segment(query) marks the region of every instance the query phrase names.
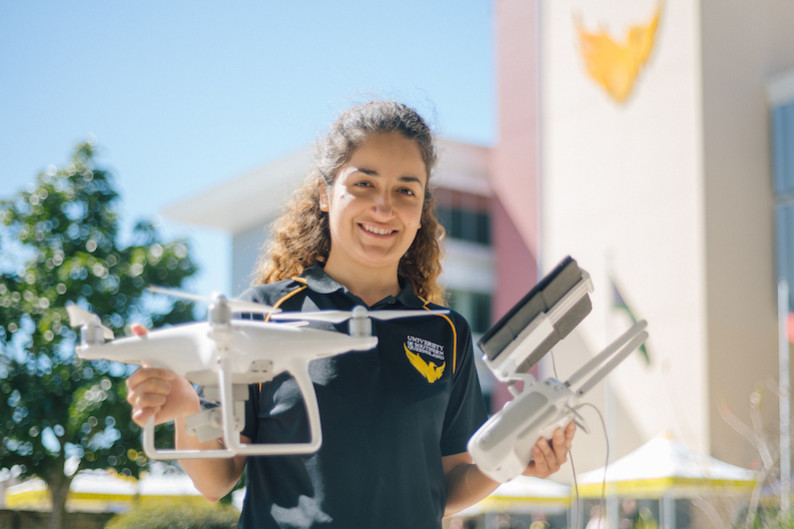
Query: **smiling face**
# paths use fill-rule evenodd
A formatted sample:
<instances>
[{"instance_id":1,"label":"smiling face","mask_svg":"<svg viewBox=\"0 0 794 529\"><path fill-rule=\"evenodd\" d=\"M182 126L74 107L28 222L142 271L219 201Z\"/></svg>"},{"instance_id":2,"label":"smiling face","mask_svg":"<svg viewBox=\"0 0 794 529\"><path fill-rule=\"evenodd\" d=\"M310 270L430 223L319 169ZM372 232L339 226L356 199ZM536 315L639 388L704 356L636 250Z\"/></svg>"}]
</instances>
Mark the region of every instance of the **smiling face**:
<instances>
[{"instance_id":1,"label":"smiling face","mask_svg":"<svg viewBox=\"0 0 794 529\"><path fill-rule=\"evenodd\" d=\"M353 152L349 160L340 168L332 185L321 194L320 206L328 215L331 243L326 269L384 273L391 281L396 281L399 262L404 253L409 249L420 226L427 179L427 173L420 149L416 142L396 132L374 134L361 143Z\"/></svg>"}]
</instances>

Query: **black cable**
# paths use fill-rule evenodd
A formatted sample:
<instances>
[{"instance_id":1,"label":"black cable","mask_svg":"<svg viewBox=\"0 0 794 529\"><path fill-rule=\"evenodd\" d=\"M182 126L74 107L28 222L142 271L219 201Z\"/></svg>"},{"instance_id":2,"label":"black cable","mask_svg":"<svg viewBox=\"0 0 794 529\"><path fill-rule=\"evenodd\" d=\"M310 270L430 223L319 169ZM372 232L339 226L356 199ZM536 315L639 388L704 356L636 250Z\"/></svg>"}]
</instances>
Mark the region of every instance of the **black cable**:
<instances>
[{"instance_id":1,"label":"black cable","mask_svg":"<svg viewBox=\"0 0 794 529\"><path fill-rule=\"evenodd\" d=\"M602 517L606 515L606 478L609 462L609 455L610 449L605 420L600 410L594 405L590 403L584 403L576 407L579 408L587 406L593 408L599 418L604 436L606 457L605 458L604 471L602 481L602 491L599 505ZM579 496L577 487L577 498Z\"/></svg>"}]
</instances>

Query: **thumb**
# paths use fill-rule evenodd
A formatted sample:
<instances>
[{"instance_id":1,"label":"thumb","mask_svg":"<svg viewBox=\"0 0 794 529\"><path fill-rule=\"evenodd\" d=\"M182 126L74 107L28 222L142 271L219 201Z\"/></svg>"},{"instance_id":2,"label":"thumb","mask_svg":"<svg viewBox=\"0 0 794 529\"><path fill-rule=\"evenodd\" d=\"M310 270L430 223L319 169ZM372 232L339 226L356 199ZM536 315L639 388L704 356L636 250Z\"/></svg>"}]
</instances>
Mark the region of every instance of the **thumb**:
<instances>
[{"instance_id":1,"label":"thumb","mask_svg":"<svg viewBox=\"0 0 794 529\"><path fill-rule=\"evenodd\" d=\"M130 325L130 331L136 336L143 336L149 333L148 329L144 326L138 323L134 323Z\"/></svg>"}]
</instances>

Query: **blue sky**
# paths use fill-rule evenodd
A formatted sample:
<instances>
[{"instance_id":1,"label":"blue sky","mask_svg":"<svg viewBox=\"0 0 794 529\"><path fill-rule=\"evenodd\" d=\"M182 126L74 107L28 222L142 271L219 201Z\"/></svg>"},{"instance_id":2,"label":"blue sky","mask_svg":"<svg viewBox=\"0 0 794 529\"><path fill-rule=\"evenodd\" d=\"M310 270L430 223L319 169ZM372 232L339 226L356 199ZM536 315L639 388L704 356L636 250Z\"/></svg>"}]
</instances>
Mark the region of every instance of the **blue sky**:
<instances>
[{"instance_id":1,"label":"blue sky","mask_svg":"<svg viewBox=\"0 0 794 529\"><path fill-rule=\"evenodd\" d=\"M75 143L92 136L100 148L99 162L112 170L123 198L122 213L126 225L141 217L154 218L167 206L312 143L342 108L372 96L402 99L422 112L441 136L489 145L495 141L495 84L492 0L323 1L319 0L263 1L140 0L132 3L89 0L23 2L0 0L0 197L7 197L24 187L51 164L64 165ZM229 289L229 240L224 233L178 224L162 218L162 227L168 236L189 236L204 273L190 288L203 293Z\"/></svg>"}]
</instances>

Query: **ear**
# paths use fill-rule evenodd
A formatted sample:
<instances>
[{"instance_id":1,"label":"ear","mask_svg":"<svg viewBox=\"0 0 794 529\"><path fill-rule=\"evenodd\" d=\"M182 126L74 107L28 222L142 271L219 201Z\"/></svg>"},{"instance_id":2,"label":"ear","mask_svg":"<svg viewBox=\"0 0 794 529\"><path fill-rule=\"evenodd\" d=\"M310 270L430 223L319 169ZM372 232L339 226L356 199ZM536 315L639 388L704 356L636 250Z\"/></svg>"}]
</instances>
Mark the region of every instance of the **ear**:
<instances>
[{"instance_id":1,"label":"ear","mask_svg":"<svg viewBox=\"0 0 794 529\"><path fill-rule=\"evenodd\" d=\"M325 183L321 183L320 186L319 202L320 210L324 212L329 212L329 200L328 196L329 190Z\"/></svg>"}]
</instances>

